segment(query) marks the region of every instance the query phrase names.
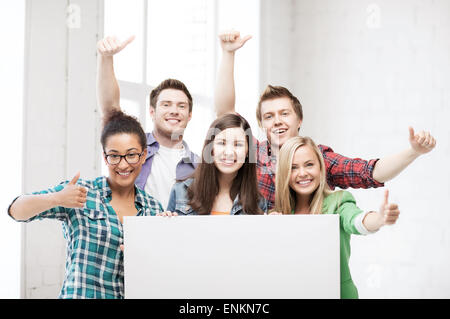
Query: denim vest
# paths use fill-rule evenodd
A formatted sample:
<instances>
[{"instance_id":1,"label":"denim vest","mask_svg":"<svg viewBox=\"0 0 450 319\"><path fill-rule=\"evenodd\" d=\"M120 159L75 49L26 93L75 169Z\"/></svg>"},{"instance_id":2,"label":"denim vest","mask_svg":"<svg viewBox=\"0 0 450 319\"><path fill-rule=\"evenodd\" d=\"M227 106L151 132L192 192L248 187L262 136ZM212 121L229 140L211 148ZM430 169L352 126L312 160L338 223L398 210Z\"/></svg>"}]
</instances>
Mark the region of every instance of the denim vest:
<instances>
[{"instance_id":1,"label":"denim vest","mask_svg":"<svg viewBox=\"0 0 450 319\"><path fill-rule=\"evenodd\" d=\"M198 215L199 214L188 205L187 190L189 186L193 181L193 177L186 180L181 182L177 182L172 188L169 199L168 205L166 210L169 211L178 213L179 216L192 215ZM234 199L230 215L237 215L246 214L243 209L243 208L238 202L238 197L237 195L235 199ZM258 204L263 213L267 213L268 208L266 198L261 197Z\"/></svg>"}]
</instances>

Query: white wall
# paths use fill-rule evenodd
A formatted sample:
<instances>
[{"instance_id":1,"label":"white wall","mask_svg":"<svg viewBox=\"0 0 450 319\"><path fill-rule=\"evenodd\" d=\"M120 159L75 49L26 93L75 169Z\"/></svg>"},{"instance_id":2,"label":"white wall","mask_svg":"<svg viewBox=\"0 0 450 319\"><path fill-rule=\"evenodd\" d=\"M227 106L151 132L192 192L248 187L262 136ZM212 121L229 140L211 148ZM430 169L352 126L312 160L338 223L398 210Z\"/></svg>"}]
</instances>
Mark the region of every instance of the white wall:
<instances>
[{"instance_id":1,"label":"white wall","mask_svg":"<svg viewBox=\"0 0 450 319\"><path fill-rule=\"evenodd\" d=\"M292 90L293 80L297 78L292 70L294 55L295 18L293 9L295 4L295 0L262 0L260 3L261 8L260 33L261 38L260 43L260 78L259 85L261 89L261 93L267 85L280 85Z\"/></svg>"},{"instance_id":2,"label":"white wall","mask_svg":"<svg viewBox=\"0 0 450 319\"><path fill-rule=\"evenodd\" d=\"M77 171L81 171L81 178L92 178L98 175L99 169L98 165L99 139L98 129L99 117L96 109L95 84L97 35L102 23L100 1L76 1L77 6L68 11L68 6L75 3L70 1L48 0L33 1L27 0L27 7L24 121L24 147L23 180L25 193L46 189L72 177ZM26 224L23 237L24 243L24 271L22 297L29 298L56 298L60 290L64 273L65 255L65 242L62 235L61 222L46 220ZM75 15L77 11L81 12L79 18Z\"/></svg>"},{"instance_id":3,"label":"white wall","mask_svg":"<svg viewBox=\"0 0 450 319\"><path fill-rule=\"evenodd\" d=\"M341 154L366 158L380 157L408 147L408 125L432 131L439 144L432 153L419 159L387 186L401 207L402 213L398 225L381 230L378 234L365 238L353 237L351 269L362 298L450 298L450 233L446 228L450 221L445 201L450 193L448 165L444 164L450 152L449 133L446 122L449 118L450 48L450 3L446 0L416 0L376 1L377 7L369 7L372 1L356 0L262 0L261 5L261 30L260 83L261 89L268 83L288 86L299 98L304 107L305 121L302 133L312 136L317 142L329 145ZM50 0L28 1L25 78L24 191L40 190L71 177L79 169L83 177L90 178L99 174L98 161L99 150L95 93L95 43L102 30L102 1L77 1L81 8L81 26L74 29L67 29L66 1ZM47 221L28 224L24 234L24 287L22 296L29 298L55 298L58 294L64 269L65 249L59 222ZM382 189L353 191L362 210L377 209L382 199Z\"/></svg>"},{"instance_id":4,"label":"white wall","mask_svg":"<svg viewBox=\"0 0 450 319\"><path fill-rule=\"evenodd\" d=\"M450 220L446 203L450 193L448 157L450 150L448 121L450 117L450 2L446 0L398 0L394 1L336 0L262 1L277 8L265 28L270 30L269 50L262 52L266 74L277 74L270 82L289 86L304 106L304 124L301 133L312 137L319 143L331 146L337 152L351 157L373 158L382 157L408 147L408 124L419 130L430 130L437 140L437 147L433 152L420 158L386 186L402 211L397 226L383 228L378 234L366 237L352 237L351 271L362 298L450 298L450 232L448 228ZM376 210L381 205L383 189L352 191L363 210ZM279 61L287 61L290 70L284 78L278 75L277 69ZM285 30L286 34L278 34L277 29ZM287 26L292 19L294 27ZM279 49L288 48L287 53Z\"/></svg>"},{"instance_id":5,"label":"white wall","mask_svg":"<svg viewBox=\"0 0 450 319\"><path fill-rule=\"evenodd\" d=\"M261 34L261 24L260 7L261 5L259 0L248 0L244 1L238 0L222 0L218 1L217 12L217 28L219 32L232 29L240 31L242 37L249 35L253 37L245 43L245 47L236 54L234 72L236 96L236 108L242 116L244 116L252 127L254 136L258 134L257 125L255 114L255 108L259 95L260 60ZM220 44L217 35L215 35L215 44L218 52L217 63L217 68L222 55ZM202 143L203 141L203 132L202 134ZM207 132L207 128L203 131Z\"/></svg>"},{"instance_id":6,"label":"white wall","mask_svg":"<svg viewBox=\"0 0 450 319\"><path fill-rule=\"evenodd\" d=\"M0 205L1 209L0 218L0 241L3 245L0 267L0 298L20 298L21 258L21 227L6 214L6 210L11 201L21 191L22 175L22 123L24 50L25 36L25 0L20 0L12 3L0 2L0 31L11 29L15 32L2 32L3 41L8 48L0 51L0 68L1 72L0 83L2 90L2 115L0 119L0 131L2 152L0 158L0 166L4 168L2 172L2 182L0 186Z\"/></svg>"}]
</instances>

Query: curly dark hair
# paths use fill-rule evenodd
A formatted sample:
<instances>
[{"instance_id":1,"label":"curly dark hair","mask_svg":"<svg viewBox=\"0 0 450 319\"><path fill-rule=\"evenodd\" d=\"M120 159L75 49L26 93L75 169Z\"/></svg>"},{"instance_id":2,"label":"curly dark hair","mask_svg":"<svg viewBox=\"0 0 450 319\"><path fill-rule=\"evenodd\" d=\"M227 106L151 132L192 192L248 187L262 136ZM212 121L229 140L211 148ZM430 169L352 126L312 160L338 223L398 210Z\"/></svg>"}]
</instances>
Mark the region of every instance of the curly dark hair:
<instances>
[{"instance_id":1,"label":"curly dark hair","mask_svg":"<svg viewBox=\"0 0 450 319\"><path fill-rule=\"evenodd\" d=\"M101 143L104 150L104 148L108 137L117 134L126 133L131 134L135 134L138 138L143 151L146 147L147 143L146 135L141 125L138 120L134 117L126 114L120 110L117 109L110 112L104 117L103 124L103 128L101 136Z\"/></svg>"}]
</instances>

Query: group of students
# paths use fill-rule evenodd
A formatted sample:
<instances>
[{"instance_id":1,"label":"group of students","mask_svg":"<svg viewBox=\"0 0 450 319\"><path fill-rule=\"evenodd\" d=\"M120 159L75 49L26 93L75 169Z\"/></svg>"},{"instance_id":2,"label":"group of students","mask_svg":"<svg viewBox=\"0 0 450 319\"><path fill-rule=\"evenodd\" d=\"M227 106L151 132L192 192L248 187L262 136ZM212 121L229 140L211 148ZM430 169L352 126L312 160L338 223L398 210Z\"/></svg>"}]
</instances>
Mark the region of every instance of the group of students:
<instances>
[{"instance_id":1,"label":"group of students","mask_svg":"<svg viewBox=\"0 0 450 319\"><path fill-rule=\"evenodd\" d=\"M28 222L36 219L51 218L62 221L64 236L67 242L66 273L59 298L124 298L123 241L123 216L219 215L340 214L341 298L358 298L358 292L351 278L348 263L350 255L350 234L371 234L384 226L395 223L399 215L398 205L389 202L387 190L378 211L364 212L359 209L351 193L344 191L331 191L335 188L365 188L382 187L419 156L432 150L437 142L427 131L416 134L410 127L409 148L396 154L380 159L366 160L346 157L336 153L328 146L316 144L311 138L298 136L303 119L302 104L287 88L269 85L261 95L256 111L258 123L266 131L267 140L259 141L254 137L247 120L235 112L234 71L234 54L250 37L241 37L238 31L230 31L219 35L222 53L215 94L216 119L209 127L200 157L194 154L183 139L183 133L192 115L193 101L188 89L181 81L170 79L164 81L151 91L149 112L154 124L152 133L145 133L138 121L120 110L120 90L114 73L113 56L126 47L134 38L122 42L113 37L108 37L98 42L97 97L103 113L103 128L101 138L104 158L109 174L92 180L82 180L79 173L72 179L47 190L19 196L9 205L8 214L16 220Z\"/></svg>"}]
</instances>

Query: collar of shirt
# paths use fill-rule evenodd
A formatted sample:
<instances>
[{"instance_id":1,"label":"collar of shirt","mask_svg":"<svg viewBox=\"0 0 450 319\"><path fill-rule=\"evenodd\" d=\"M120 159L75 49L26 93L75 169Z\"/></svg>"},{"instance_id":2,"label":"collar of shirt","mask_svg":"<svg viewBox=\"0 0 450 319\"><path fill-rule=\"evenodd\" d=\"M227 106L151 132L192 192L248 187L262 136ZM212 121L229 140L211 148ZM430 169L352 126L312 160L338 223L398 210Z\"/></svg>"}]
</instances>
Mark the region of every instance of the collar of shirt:
<instances>
[{"instance_id":1,"label":"collar of shirt","mask_svg":"<svg viewBox=\"0 0 450 319\"><path fill-rule=\"evenodd\" d=\"M238 203L239 201L239 195L237 195L235 199L233 201L232 207L230 213L230 215L242 214L243 213L243 209L242 205ZM190 178L185 180L181 183L184 185L186 197L185 200L187 204L187 188L192 184L193 180L193 178ZM188 212L193 212L193 209L189 207Z\"/></svg>"},{"instance_id":2,"label":"collar of shirt","mask_svg":"<svg viewBox=\"0 0 450 319\"><path fill-rule=\"evenodd\" d=\"M146 134L147 138L147 146L148 151L146 159L150 158L151 157L157 152L159 148L159 144L152 133L148 133ZM182 140L182 144L184 148L184 154L182 160L185 163L189 163L193 164L197 162L196 159L196 155L192 152L190 150L187 144L184 140Z\"/></svg>"},{"instance_id":3,"label":"collar of shirt","mask_svg":"<svg viewBox=\"0 0 450 319\"><path fill-rule=\"evenodd\" d=\"M141 189L144 189L151 171L152 164L154 155L155 155L159 148L159 144L154 137L153 133L146 133L147 141L147 151L146 161L142 167L141 173L139 175L136 181L136 185ZM184 140L182 141L184 148L184 155L180 162L177 166L176 171L176 179L178 180L183 179L187 177L192 174L197 165L200 161L200 158L192 152L190 150L186 142Z\"/></svg>"},{"instance_id":4,"label":"collar of shirt","mask_svg":"<svg viewBox=\"0 0 450 319\"><path fill-rule=\"evenodd\" d=\"M243 212L243 208L241 204L237 202L239 201L239 195L237 195L233 202L232 208L230 214L231 215L242 214Z\"/></svg>"},{"instance_id":5,"label":"collar of shirt","mask_svg":"<svg viewBox=\"0 0 450 319\"><path fill-rule=\"evenodd\" d=\"M103 176L101 177L100 177L95 180L95 184L97 187L100 194L100 199L105 199L109 202L111 200L112 192L107 180L107 177ZM145 202L144 198L142 194L134 184L135 196L135 204L137 204L141 208L145 206Z\"/></svg>"},{"instance_id":6,"label":"collar of shirt","mask_svg":"<svg viewBox=\"0 0 450 319\"><path fill-rule=\"evenodd\" d=\"M257 147L257 162L258 166L267 166L267 165L271 167L275 170L276 159L276 155L272 155L270 144L268 140L266 140L259 142L258 140Z\"/></svg>"},{"instance_id":7,"label":"collar of shirt","mask_svg":"<svg viewBox=\"0 0 450 319\"><path fill-rule=\"evenodd\" d=\"M268 140L264 140L260 142L259 143L259 148L261 152L267 156L271 157L271 150L270 145Z\"/></svg>"}]
</instances>

